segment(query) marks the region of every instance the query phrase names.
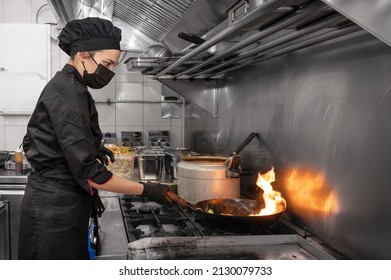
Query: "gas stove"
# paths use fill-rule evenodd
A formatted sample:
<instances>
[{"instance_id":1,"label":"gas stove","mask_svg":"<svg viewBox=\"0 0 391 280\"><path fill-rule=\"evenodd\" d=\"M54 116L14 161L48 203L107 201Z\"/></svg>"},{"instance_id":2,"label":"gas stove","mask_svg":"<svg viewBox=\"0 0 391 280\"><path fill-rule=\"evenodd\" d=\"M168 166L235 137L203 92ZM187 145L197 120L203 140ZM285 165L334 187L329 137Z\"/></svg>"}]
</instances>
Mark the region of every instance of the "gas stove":
<instances>
[{"instance_id":1,"label":"gas stove","mask_svg":"<svg viewBox=\"0 0 391 280\"><path fill-rule=\"evenodd\" d=\"M188 210L184 209L177 205L170 207L163 206L154 202L145 201L143 198L135 196L123 196L119 198L128 240L132 242L140 239L152 237L192 236L227 236L238 235L238 233L230 232L208 225L199 220L195 214ZM279 230L274 227L264 231L263 234L275 234ZM250 233L242 233L242 235L246 235Z\"/></svg>"},{"instance_id":2,"label":"gas stove","mask_svg":"<svg viewBox=\"0 0 391 280\"><path fill-rule=\"evenodd\" d=\"M260 232L255 233L241 232L241 233L225 231L213 226L209 225L198 219L197 215L188 209L184 209L177 205L170 207L163 206L154 202L148 201L141 197L124 195L117 198L118 200L128 243L126 257L128 259L333 259L337 258L334 252L324 249L311 238L307 238L305 234L300 234L282 218L270 227Z\"/></svg>"}]
</instances>

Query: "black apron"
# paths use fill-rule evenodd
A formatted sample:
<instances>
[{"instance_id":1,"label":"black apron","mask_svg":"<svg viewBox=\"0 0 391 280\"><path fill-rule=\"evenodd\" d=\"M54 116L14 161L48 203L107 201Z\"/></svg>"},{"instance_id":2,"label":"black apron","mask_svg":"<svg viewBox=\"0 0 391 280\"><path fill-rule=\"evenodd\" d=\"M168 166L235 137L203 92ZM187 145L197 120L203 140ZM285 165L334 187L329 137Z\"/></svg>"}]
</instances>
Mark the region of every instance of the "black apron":
<instances>
[{"instance_id":1,"label":"black apron","mask_svg":"<svg viewBox=\"0 0 391 280\"><path fill-rule=\"evenodd\" d=\"M93 197L88 194L77 185L70 183L73 181L67 181L57 182L53 180L49 180L33 172L29 177L25 192L25 196L22 203L19 239L19 250L18 259L25 259L58 260L65 259L89 259L88 246L88 228L91 212L93 205Z\"/></svg>"}]
</instances>

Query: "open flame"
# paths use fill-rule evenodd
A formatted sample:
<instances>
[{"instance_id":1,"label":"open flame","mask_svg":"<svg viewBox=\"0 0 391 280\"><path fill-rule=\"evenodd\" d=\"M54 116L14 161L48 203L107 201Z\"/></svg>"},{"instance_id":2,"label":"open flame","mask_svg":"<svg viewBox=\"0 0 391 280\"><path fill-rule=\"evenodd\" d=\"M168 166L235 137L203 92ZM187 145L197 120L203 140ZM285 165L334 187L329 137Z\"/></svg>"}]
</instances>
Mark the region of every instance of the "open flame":
<instances>
[{"instance_id":1,"label":"open flame","mask_svg":"<svg viewBox=\"0 0 391 280\"><path fill-rule=\"evenodd\" d=\"M275 181L275 177L274 166L271 170L264 174L259 173L258 178L256 183L258 187L259 187L264 191L263 198L265 203L265 207L257 214L254 216L270 215L278 213L284 211L286 208L286 200L282 197L280 192L273 190L271 183Z\"/></svg>"},{"instance_id":2,"label":"open flame","mask_svg":"<svg viewBox=\"0 0 391 280\"><path fill-rule=\"evenodd\" d=\"M287 170L287 175L284 183L286 194L290 202L290 208L300 211L304 211L308 214L319 214L326 213L330 214L339 212L338 198L336 194L334 193L332 185L328 181L324 172L306 167L301 167L297 166Z\"/></svg>"}]
</instances>

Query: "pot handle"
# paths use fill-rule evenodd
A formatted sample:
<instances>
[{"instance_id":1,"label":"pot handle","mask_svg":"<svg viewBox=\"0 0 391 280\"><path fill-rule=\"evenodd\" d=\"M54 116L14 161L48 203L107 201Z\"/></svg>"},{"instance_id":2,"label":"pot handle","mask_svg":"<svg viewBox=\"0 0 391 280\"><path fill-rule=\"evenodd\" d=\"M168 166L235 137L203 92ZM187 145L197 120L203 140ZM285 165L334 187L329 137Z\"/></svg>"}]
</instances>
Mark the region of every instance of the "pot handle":
<instances>
[{"instance_id":1,"label":"pot handle","mask_svg":"<svg viewBox=\"0 0 391 280\"><path fill-rule=\"evenodd\" d=\"M239 154L258 134L259 133L252 132L241 144L234 152L233 154Z\"/></svg>"}]
</instances>

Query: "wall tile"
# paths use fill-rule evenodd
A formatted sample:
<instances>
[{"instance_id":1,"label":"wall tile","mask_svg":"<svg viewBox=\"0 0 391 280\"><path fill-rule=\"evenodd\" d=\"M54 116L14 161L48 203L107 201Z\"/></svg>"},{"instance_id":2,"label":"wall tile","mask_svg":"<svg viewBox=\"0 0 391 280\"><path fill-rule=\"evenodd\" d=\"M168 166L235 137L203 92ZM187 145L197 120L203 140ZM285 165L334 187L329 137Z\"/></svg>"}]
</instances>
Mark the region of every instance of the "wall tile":
<instances>
[{"instance_id":1,"label":"wall tile","mask_svg":"<svg viewBox=\"0 0 391 280\"><path fill-rule=\"evenodd\" d=\"M143 108L142 104L134 103L120 103L116 104L116 125L119 126L143 126Z\"/></svg>"},{"instance_id":2,"label":"wall tile","mask_svg":"<svg viewBox=\"0 0 391 280\"><path fill-rule=\"evenodd\" d=\"M47 23L55 23L57 22L50 8L47 4L47 0L32 0L31 3L32 8L31 21L32 23L36 23L36 22L40 24ZM39 11L38 18L37 16L37 12Z\"/></svg>"},{"instance_id":3,"label":"wall tile","mask_svg":"<svg viewBox=\"0 0 391 280\"><path fill-rule=\"evenodd\" d=\"M98 110L99 122L100 126L115 126L116 122L116 105L114 104L109 105L105 104L98 103L97 105L96 103L97 112Z\"/></svg>"},{"instance_id":4,"label":"wall tile","mask_svg":"<svg viewBox=\"0 0 391 280\"><path fill-rule=\"evenodd\" d=\"M117 126L116 129L117 137L117 141L118 145L122 145L121 136L121 132L124 131L137 131L142 132L142 136L144 136L143 126Z\"/></svg>"},{"instance_id":5,"label":"wall tile","mask_svg":"<svg viewBox=\"0 0 391 280\"><path fill-rule=\"evenodd\" d=\"M5 150L5 129L4 116L0 115L0 150Z\"/></svg>"},{"instance_id":6,"label":"wall tile","mask_svg":"<svg viewBox=\"0 0 391 280\"><path fill-rule=\"evenodd\" d=\"M20 115L15 116L5 116L4 119L4 124L7 126L22 126L26 127L29 121L30 117L29 115Z\"/></svg>"},{"instance_id":7,"label":"wall tile","mask_svg":"<svg viewBox=\"0 0 391 280\"><path fill-rule=\"evenodd\" d=\"M183 122L184 124L183 120L182 111L181 109L181 115L180 113L181 118L177 119L173 118L170 119L170 126L173 127L183 127ZM181 105L180 107L182 107Z\"/></svg>"},{"instance_id":8,"label":"wall tile","mask_svg":"<svg viewBox=\"0 0 391 280\"><path fill-rule=\"evenodd\" d=\"M143 84L141 83L117 83L116 92L116 99L119 100L143 100Z\"/></svg>"},{"instance_id":9,"label":"wall tile","mask_svg":"<svg viewBox=\"0 0 391 280\"><path fill-rule=\"evenodd\" d=\"M0 0L0 23L4 23L4 12L5 14L4 9L4 0Z\"/></svg>"},{"instance_id":10,"label":"wall tile","mask_svg":"<svg viewBox=\"0 0 391 280\"><path fill-rule=\"evenodd\" d=\"M162 119L161 116L161 104L150 104L146 103L148 104L144 104L144 126L152 126L159 127L164 126L169 127L170 125L170 119Z\"/></svg>"},{"instance_id":11,"label":"wall tile","mask_svg":"<svg viewBox=\"0 0 391 280\"><path fill-rule=\"evenodd\" d=\"M185 130L181 127L171 127L170 130L170 138L171 146L175 148L182 147L183 147L184 143L183 138L183 130Z\"/></svg>"},{"instance_id":12,"label":"wall tile","mask_svg":"<svg viewBox=\"0 0 391 280\"><path fill-rule=\"evenodd\" d=\"M26 126L12 125L7 126L6 124L5 129L5 149L11 151L13 151L18 148L21 143L23 138L26 133Z\"/></svg>"},{"instance_id":13,"label":"wall tile","mask_svg":"<svg viewBox=\"0 0 391 280\"><path fill-rule=\"evenodd\" d=\"M3 0L4 2L4 23L34 23L31 21L32 15L32 9L31 0Z\"/></svg>"},{"instance_id":14,"label":"wall tile","mask_svg":"<svg viewBox=\"0 0 391 280\"><path fill-rule=\"evenodd\" d=\"M144 100L147 101L160 101L161 99L161 93L162 85L159 83L144 83Z\"/></svg>"},{"instance_id":15,"label":"wall tile","mask_svg":"<svg viewBox=\"0 0 391 280\"><path fill-rule=\"evenodd\" d=\"M141 83L143 82L143 78L140 72L125 72L121 73L116 73L116 82L119 83L123 82L128 83L128 82L133 83ZM119 67L118 65L117 68Z\"/></svg>"},{"instance_id":16,"label":"wall tile","mask_svg":"<svg viewBox=\"0 0 391 280\"><path fill-rule=\"evenodd\" d=\"M95 101L106 101L109 97L111 100L115 100L116 84L114 80L112 80L109 84L101 89L94 89L90 88L88 89Z\"/></svg>"},{"instance_id":17,"label":"wall tile","mask_svg":"<svg viewBox=\"0 0 391 280\"><path fill-rule=\"evenodd\" d=\"M57 44L58 42L54 41L56 40L51 39L51 78L54 77L55 74L62 69L63 65L64 64L60 64L60 55L59 50Z\"/></svg>"}]
</instances>

